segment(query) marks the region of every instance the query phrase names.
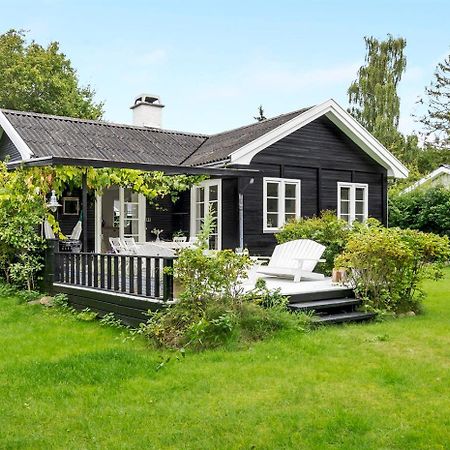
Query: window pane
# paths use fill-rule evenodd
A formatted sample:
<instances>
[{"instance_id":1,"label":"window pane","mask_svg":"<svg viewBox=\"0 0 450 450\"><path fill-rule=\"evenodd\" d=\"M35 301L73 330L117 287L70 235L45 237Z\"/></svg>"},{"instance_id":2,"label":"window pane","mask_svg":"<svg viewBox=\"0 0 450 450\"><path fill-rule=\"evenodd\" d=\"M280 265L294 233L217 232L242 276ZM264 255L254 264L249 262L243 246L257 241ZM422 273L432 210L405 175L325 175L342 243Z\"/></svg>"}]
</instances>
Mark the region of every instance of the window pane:
<instances>
[{"instance_id":1,"label":"window pane","mask_svg":"<svg viewBox=\"0 0 450 450\"><path fill-rule=\"evenodd\" d=\"M199 202L203 202L204 200L204 188L196 188L196 201Z\"/></svg>"},{"instance_id":2,"label":"window pane","mask_svg":"<svg viewBox=\"0 0 450 450\"><path fill-rule=\"evenodd\" d=\"M214 185L209 187L209 200L217 200L218 198L218 186L216 185Z\"/></svg>"},{"instance_id":3,"label":"window pane","mask_svg":"<svg viewBox=\"0 0 450 450\"><path fill-rule=\"evenodd\" d=\"M296 219L296 215L294 214L290 214L286 213L285 216L285 222L292 221L290 220L294 220Z\"/></svg>"},{"instance_id":4,"label":"window pane","mask_svg":"<svg viewBox=\"0 0 450 450\"><path fill-rule=\"evenodd\" d=\"M213 217L217 218L217 207L218 203L216 202L210 202L209 205L210 210Z\"/></svg>"},{"instance_id":5,"label":"window pane","mask_svg":"<svg viewBox=\"0 0 450 450\"><path fill-rule=\"evenodd\" d=\"M364 200L364 188L356 188L355 191L355 199L358 200Z\"/></svg>"},{"instance_id":6,"label":"window pane","mask_svg":"<svg viewBox=\"0 0 450 450\"><path fill-rule=\"evenodd\" d=\"M348 187L341 187L341 199L344 200L349 200L350 196L350 188Z\"/></svg>"},{"instance_id":7,"label":"window pane","mask_svg":"<svg viewBox=\"0 0 450 450\"><path fill-rule=\"evenodd\" d=\"M285 197L288 198L296 198L296 185L294 184L286 183L285 186Z\"/></svg>"},{"instance_id":8,"label":"window pane","mask_svg":"<svg viewBox=\"0 0 450 450\"><path fill-rule=\"evenodd\" d=\"M278 212L278 200L276 199L267 199L267 212Z\"/></svg>"},{"instance_id":9,"label":"window pane","mask_svg":"<svg viewBox=\"0 0 450 450\"><path fill-rule=\"evenodd\" d=\"M268 183L267 184L267 196L270 197L278 197L279 184L277 183L270 182Z\"/></svg>"},{"instance_id":10,"label":"window pane","mask_svg":"<svg viewBox=\"0 0 450 450\"><path fill-rule=\"evenodd\" d=\"M218 236L215 234L211 234L209 238L209 249L212 250L218 250Z\"/></svg>"},{"instance_id":11,"label":"window pane","mask_svg":"<svg viewBox=\"0 0 450 450\"><path fill-rule=\"evenodd\" d=\"M355 204L355 213L363 215L364 213L364 202L360 201L356 201Z\"/></svg>"},{"instance_id":12,"label":"window pane","mask_svg":"<svg viewBox=\"0 0 450 450\"><path fill-rule=\"evenodd\" d=\"M364 215L360 215L356 214L355 216L355 220L359 222L364 222Z\"/></svg>"},{"instance_id":13,"label":"window pane","mask_svg":"<svg viewBox=\"0 0 450 450\"><path fill-rule=\"evenodd\" d=\"M350 220L350 216L347 214L342 214L341 213L340 218L346 221L347 222L351 221Z\"/></svg>"},{"instance_id":14,"label":"window pane","mask_svg":"<svg viewBox=\"0 0 450 450\"><path fill-rule=\"evenodd\" d=\"M341 205L340 209L341 215L344 214L349 214L349 202L347 201L341 201Z\"/></svg>"},{"instance_id":15,"label":"window pane","mask_svg":"<svg viewBox=\"0 0 450 450\"><path fill-rule=\"evenodd\" d=\"M125 218L131 219L129 218L137 218L138 216L138 205L133 203L126 203L124 204L124 208Z\"/></svg>"},{"instance_id":16,"label":"window pane","mask_svg":"<svg viewBox=\"0 0 450 450\"><path fill-rule=\"evenodd\" d=\"M196 205L196 218L203 218L204 216L204 204L202 203Z\"/></svg>"},{"instance_id":17,"label":"window pane","mask_svg":"<svg viewBox=\"0 0 450 450\"><path fill-rule=\"evenodd\" d=\"M295 216L296 210L296 200L292 200L288 199L286 200L285 201L285 212L288 213L293 213Z\"/></svg>"},{"instance_id":18,"label":"window pane","mask_svg":"<svg viewBox=\"0 0 450 450\"><path fill-rule=\"evenodd\" d=\"M135 192L127 188L125 188L124 191L124 201L127 202L138 202L138 193Z\"/></svg>"},{"instance_id":19,"label":"window pane","mask_svg":"<svg viewBox=\"0 0 450 450\"><path fill-rule=\"evenodd\" d=\"M270 228L277 228L278 226L278 214L267 214L267 227Z\"/></svg>"}]
</instances>

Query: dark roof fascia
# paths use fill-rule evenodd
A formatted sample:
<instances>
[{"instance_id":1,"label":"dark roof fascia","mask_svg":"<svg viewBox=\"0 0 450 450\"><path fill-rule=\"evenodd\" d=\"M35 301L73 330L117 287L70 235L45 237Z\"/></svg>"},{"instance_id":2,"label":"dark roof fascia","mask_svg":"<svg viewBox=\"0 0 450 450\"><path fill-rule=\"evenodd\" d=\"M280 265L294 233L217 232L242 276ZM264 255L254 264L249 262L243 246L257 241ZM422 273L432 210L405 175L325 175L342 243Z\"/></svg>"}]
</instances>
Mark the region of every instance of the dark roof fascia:
<instances>
[{"instance_id":1,"label":"dark roof fascia","mask_svg":"<svg viewBox=\"0 0 450 450\"><path fill-rule=\"evenodd\" d=\"M15 161L7 164L8 169L14 169L21 166L26 167L63 166L73 166L99 168L115 168L132 169L146 171L158 171L163 172L168 175L182 174L189 175L207 175L219 177L256 177L260 171L253 169L214 168L208 167L199 167L168 165L159 165L147 163L141 163L114 161L110 161L91 159L60 157L54 157L50 156L48 157L36 158L24 161Z\"/></svg>"}]
</instances>

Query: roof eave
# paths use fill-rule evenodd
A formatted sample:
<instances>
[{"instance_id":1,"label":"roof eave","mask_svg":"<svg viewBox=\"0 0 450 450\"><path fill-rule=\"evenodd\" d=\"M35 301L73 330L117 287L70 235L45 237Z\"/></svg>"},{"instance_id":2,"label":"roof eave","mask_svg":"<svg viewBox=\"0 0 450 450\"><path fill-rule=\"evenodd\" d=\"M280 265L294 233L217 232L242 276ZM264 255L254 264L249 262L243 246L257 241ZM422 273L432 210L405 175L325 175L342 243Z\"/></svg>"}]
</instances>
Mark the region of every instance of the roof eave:
<instances>
[{"instance_id":1,"label":"roof eave","mask_svg":"<svg viewBox=\"0 0 450 450\"><path fill-rule=\"evenodd\" d=\"M256 154L295 131L301 128L320 117L325 115L369 155L381 165L386 168L388 176L396 178L406 178L409 173L408 169L374 137L349 114L332 99L313 107L244 146L233 152L229 155L231 164L237 164L248 165Z\"/></svg>"},{"instance_id":2,"label":"roof eave","mask_svg":"<svg viewBox=\"0 0 450 450\"><path fill-rule=\"evenodd\" d=\"M120 161L110 161L82 158L57 157L49 156L47 157L35 158L7 163L8 169L14 169L20 167L67 166L89 167L96 168L115 168L130 169L146 171L156 171L163 172L168 175L184 174L187 175L206 175L220 177L226 177L255 176L260 171L253 169L217 168L213 167L199 167L145 163L140 163Z\"/></svg>"}]
</instances>

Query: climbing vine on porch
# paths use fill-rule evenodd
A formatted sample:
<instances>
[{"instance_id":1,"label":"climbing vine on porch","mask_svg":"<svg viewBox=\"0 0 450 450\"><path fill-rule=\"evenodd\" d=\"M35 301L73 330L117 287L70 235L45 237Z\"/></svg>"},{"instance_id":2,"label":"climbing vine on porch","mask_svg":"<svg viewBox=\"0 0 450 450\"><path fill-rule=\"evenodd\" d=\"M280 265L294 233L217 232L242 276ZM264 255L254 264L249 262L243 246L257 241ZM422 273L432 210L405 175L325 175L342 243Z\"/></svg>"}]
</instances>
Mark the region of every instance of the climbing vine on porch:
<instances>
[{"instance_id":1,"label":"climbing vine on porch","mask_svg":"<svg viewBox=\"0 0 450 450\"><path fill-rule=\"evenodd\" d=\"M5 163L0 162L0 272L6 280L31 289L36 288L36 276L42 266L42 250L45 244L38 231L44 219L48 220L56 233L60 232L59 225L54 216L46 207L49 193L54 189L59 197L66 188L72 189L81 187L84 173L86 177L88 189L100 193L105 189L114 185L129 188L145 196L150 203L157 204L160 198L168 196L174 201L178 198L180 192L187 190L193 185L203 180L206 176L176 175L167 175L162 172L145 172L131 169L78 167L66 166L62 167L20 167L15 170L8 170Z\"/></svg>"}]
</instances>

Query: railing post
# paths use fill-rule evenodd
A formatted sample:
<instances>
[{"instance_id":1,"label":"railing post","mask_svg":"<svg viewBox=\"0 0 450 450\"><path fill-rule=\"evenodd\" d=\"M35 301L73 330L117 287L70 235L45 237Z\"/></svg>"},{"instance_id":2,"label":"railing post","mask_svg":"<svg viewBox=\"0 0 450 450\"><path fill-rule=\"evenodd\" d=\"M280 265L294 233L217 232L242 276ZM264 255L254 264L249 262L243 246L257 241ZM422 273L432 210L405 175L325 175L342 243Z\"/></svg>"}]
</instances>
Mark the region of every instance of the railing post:
<instances>
[{"instance_id":1,"label":"railing post","mask_svg":"<svg viewBox=\"0 0 450 450\"><path fill-rule=\"evenodd\" d=\"M173 259L168 259L164 258L163 263L163 301L168 301L173 300Z\"/></svg>"},{"instance_id":2,"label":"railing post","mask_svg":"<svg viewBox=\"0 0 450 450\"><path fill-rule=\"evenodd\" d=\"M58 249L59 241L56 239L47 239L47 245L44 254L44 266L42 276L42 280L40 284L41 290L50 294L53 294L53 284L55 280L55 271L56 267L55 260L55 253Z\"/></svg>"}]
</instances>

